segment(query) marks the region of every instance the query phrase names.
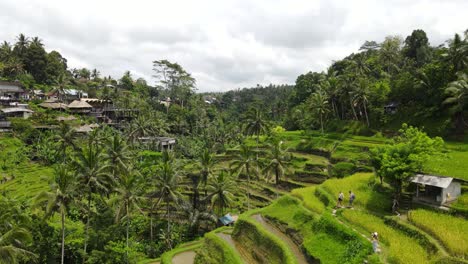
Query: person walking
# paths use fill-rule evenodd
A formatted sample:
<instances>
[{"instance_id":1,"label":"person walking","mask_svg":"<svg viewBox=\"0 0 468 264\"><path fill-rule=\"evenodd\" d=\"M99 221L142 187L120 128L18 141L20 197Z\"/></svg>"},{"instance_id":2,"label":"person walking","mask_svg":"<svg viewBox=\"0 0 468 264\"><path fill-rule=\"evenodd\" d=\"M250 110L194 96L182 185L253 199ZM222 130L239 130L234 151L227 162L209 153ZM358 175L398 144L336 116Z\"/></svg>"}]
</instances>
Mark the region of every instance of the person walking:
<instances>
[{"instance_id":1,"label":"person walking","mask_svg":"<svg viewBox=\"0 0 468 264\"><path fill-rule=\"evenodd\" d=\"M338 196L338 201L336 207L342 207L342 203L344 199L344 195L343 192L340 191L339 195Z\"/></svg>"},{"instance_id":2,"label":"person walking","mask_svg":"<svg viewBox=\"0 0 468 264\"><path fill-rule=\"evenodd\" d=\"M353 207L353 203L355 199L355 194L351 191L349 191L349 207L351 208Z\"/></svg>"}]
</instances>

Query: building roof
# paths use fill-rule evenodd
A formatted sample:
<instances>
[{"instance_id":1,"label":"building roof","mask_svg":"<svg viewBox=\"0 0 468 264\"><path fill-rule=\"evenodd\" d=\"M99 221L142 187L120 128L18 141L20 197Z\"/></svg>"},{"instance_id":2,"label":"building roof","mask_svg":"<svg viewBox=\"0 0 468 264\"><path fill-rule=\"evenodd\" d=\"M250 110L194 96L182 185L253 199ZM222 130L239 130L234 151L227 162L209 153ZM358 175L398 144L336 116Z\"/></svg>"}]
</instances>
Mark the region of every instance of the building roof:
<instances>
[{"instance_id":1,"label":"building roof","mask_svg":"<svg viewBox=\"0 0 468 264\"><path fill-rule=\"evenodd\" d=\"M72 116L60 116L55 119L58 121L72 121L77 119L76 117Z\"/></svg>"},{"instance_id":2,"label":"building roof","mask_svg":"<svg viewBox=\"0 0 468 264\"><path fill-rule=\"evenodd\" d=\"M75 128L75 131L79 133L88 133L94 130L94 128L96 128L100 126L97 124L88 124L90 125L85 125Z\"/></svg>"},{"instance_id":3,"label":"building roof","mask_svg":"<svg viewBox=\"0 0 468 264\"><path fill-rule=\"evenodd\" d=\"M67 107L67 105L63 103L53 102L44 102L38 105L40 106L40 107L52 109L66 109Z\"/></svg>"},{"instance_id":4,"label":"building roof","mask_svg":"<svg viewBox=\"0 0 468 264\"><path fill-rule=\"evenodd\" d=\"M234 222L235 222L232 216L229 213L219 218L220 222L224 225L228 225Z\"/></svg>"},{"instance_id":5,"label":"building roof","mask_svg":"<svg viewBox=\"0 0 468 264\"><path fill-rule=\"evenodd\" d=\"M95 103L93 102L101 103L110 102L110 100L101 99L95 98L80 98L80 101L82 101L90 103Z\"/></svg>"},{"instance_id":6,"label":"building roof","mask_svg":"<svg viewBox=\"0 0 468 264\"><path fill-rule=\"evenodd\" d=\"M412 181L410 182L416 183L443 188L447 188L450 184L452 182L453 178L449 177L444 177L429 175L418 174L410 180Z\"/></svg>"},{"instance_id":7,"label":"building roof","mask_svg":"<svg viewBox=\"0 0 468 264\"><path fill-rule=\"evenodd\" d=\"M4 108L0 110L5 113L24 112L33 113L35 112L33 111L32 110L20 107L12 107L10 108Z\"/></svg>"},{"instance_id":8,"label":"building roof","mask_svg":"<svg viewBox=\"0 0 468 264\"><path fill-rule=\"evenodd\" d=\"M81 101L75 100L67 106L69 107L67 108L92 108L92 106L86 102L85 101Z\"/></svg>"},{"instance_id":9,"label":"building roof","mask_svg":"<svg viewBox=\"0 0 468 264\"><path fill-rule=\"evenodd\" d=\"M24 90L21 85L20 83L8 82L4 82L0 81L0 91L3 92L16 92L20 93L24 92Z\"/></svg>"}]
</instances>

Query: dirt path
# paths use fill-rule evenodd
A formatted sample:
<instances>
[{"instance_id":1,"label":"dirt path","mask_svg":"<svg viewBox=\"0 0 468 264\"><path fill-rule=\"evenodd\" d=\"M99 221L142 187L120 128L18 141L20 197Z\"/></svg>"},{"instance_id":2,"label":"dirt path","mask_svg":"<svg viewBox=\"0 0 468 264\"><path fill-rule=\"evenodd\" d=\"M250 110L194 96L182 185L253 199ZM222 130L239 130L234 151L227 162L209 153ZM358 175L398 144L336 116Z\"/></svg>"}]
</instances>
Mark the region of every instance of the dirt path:
<instances>
[{"instance_id":1,"label":"dirt path","mask_svg":"<svg viewBox=\"0 0 468 264\"><path fill-rule=\"evenodd\" d=\"M257 264L258 262L254 260L246 250L235 241L233 239L231 235L230 234L222 233L217 233L217 235L227 242L241 258L244 262L244 263L251 264Z\"/></svg>"},{"instance_id":2,"label":"dirt path","mask_svg":"<svg viewBox=\"0 0 468 264\"><path fill-rule=\"evenodd\" d=\"M289 248L296 258L299 264L306 264L308 263L304 255L301 250L289 237L274 226L267 222L260 214L257 214L252 216L252 217L270 232L274 235L279 238L286 243Z\"/></svg>"},{"instance_id":3,"label":"dirt path","mask_svg":"<svg viewBox=\"0 0 468 264\"><path fill-rule=\"evenodd\" d=\"M195 259L196 253L195 251L190 251L190 250L178 254L176 255L172 258L172 263L175 264L193 264Z\"/></svg>"}]
</instances>

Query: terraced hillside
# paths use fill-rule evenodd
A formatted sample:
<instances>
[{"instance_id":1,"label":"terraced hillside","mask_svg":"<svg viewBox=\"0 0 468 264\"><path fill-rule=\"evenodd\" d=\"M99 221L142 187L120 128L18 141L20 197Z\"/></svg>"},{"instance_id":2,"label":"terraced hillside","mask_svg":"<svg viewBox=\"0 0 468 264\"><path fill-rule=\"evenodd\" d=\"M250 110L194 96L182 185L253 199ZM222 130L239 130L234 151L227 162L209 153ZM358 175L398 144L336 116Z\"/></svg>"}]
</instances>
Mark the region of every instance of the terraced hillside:
<instances>
[{"instance_id":1,"label":"terraced hillside","mask_svg":"<svg viewBox=\"0 0 468 264\"><path fill-rule=\"evenodd\" d=\"M422 208L412 211L408 217L391 215L388 209L391 205L385 194L389 191L386 186L379 185L371 173L360 173L341 179L330 180L320 185L296 189L276 200L270 205L264 208L249 211L243 214L232 230L224 228L206 234L201 246L193 259L194 263L362 263L366 261L370 263L468 263L468 222L465 218ZM356 194L356 201L353 208L335 208L335 198L336 190L346 190L351 188ZM380 253L374 253L370 236L371 232L378 232ZM174 258L162 263L177 263Z\"/></svg>"}]
</instances>

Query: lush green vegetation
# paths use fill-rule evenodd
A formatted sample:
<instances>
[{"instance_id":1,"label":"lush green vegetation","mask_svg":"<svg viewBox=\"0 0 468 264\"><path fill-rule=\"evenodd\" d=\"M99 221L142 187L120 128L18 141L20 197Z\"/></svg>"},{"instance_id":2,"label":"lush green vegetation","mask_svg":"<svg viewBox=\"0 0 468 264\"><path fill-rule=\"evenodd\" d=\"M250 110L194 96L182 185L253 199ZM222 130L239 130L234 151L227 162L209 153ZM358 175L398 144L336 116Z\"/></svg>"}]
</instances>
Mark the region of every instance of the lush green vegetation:
<instances>
[{"instance_id":1,"label":"lush green vegetation","mask_svg":"<svg viewBox=\"0 0 468 264\"><path fill-rule=\"evenodd\" d=\"M467 258L468 246L468 237L465 235L468 234L468 224L466 219L456 217L421 209L411 211L410 217L410 221L416 225L429 232L442 241L445 246L455 255L463 258Z\"/></svg>"},{"instance_id":2,"label":"lush green vegetation","mask_svg":"<svg viewBox=\"0 0 468 264\"><path fill-rule=\"evenodd\" d=\"M66 89L75 89L105 101L116 109L129 110L132 114L120 120L108 120L88 134L76 134L77 126L98 122L94 117L81 115L72 121L57 121L57 116L70 116L60 111L41 109L37 98L26 103L36 112L29 120L11 117L12 131L0 137L0 262L77 263L137 263L160 257L161 263L171 263L173 257L182 252L198 250L197 262L241 263L243 259L231 245L216 235L217 219L226 213L241 214L231 237L243 245L252 259L261 259L269 263L298 263L297 257L289 245L255 220L252 215L260 214L293 238L310 260L317 259L324 263L361 263L365 260L374 263L426 263L431 260L456 262L466 257L468 232L466 226L467 199L465 194L451 206L457 217L426 210L413 211L409 219L389 220L393 198L399 200L410 191L407 180L418 171L468 179L468 145L463 142L466 130L467 66L468 35L456 35L444 45L432 48L424 31L416 30L404 40L391 35L381 43L366 41L359 51L333 63L325 73L309 72L298 76L295 85L274 85L231 91L219 94L196 94L196 81L180 64L164 60L152 61L156 82L153 86L143 79L134 80L129 71L120 78L102 77L98 69L68 69L65 57L56 51L47 52L41 39L19 35L14 44L4 42L0 47L0 81L18 81L27 91L38 90L55 93L58 101L66 102ZM161 151L143 139L162 136L176 137L177 143L173 151ZM382 244L382 255L372 254L371 244L363 236L379 231ZM338 194L344 192L346 206L349 190L355 193L354 210L335 207ZM439 242L449 250L448 256Z\"/></svg>"}]
</instances>

